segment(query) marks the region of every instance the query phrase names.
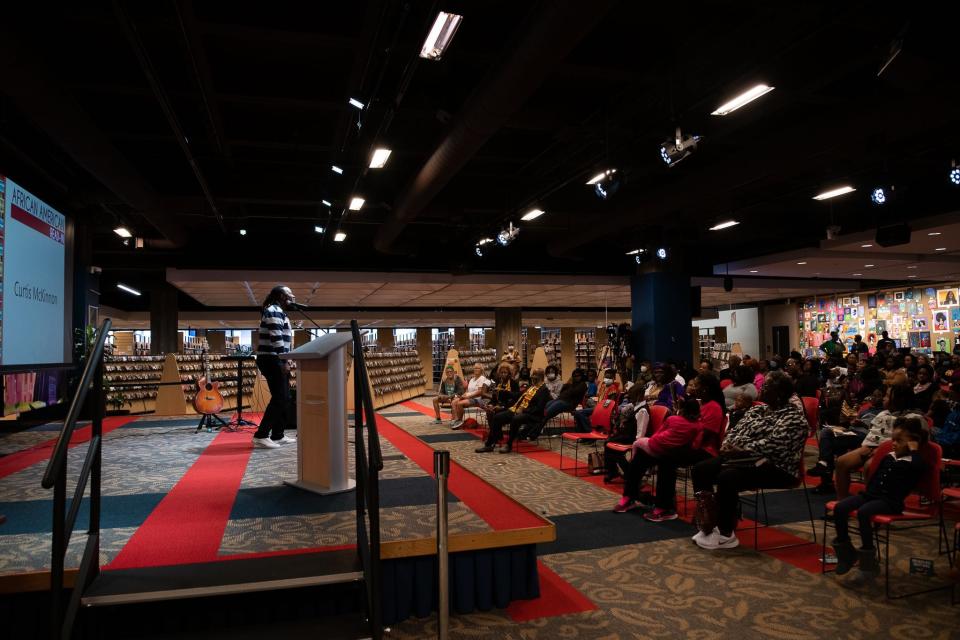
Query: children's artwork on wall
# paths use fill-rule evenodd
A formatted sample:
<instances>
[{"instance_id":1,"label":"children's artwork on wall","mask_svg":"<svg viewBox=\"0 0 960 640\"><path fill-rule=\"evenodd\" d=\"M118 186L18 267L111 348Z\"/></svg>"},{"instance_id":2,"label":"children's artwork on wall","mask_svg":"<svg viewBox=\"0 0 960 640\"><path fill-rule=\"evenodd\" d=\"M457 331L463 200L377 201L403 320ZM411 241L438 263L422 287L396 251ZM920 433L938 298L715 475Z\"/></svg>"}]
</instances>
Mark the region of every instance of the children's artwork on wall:
<instances>
[{"instance_id":1,"label":"children's artwork on wall","mask_svg":"<svg viewBox=\"0 0 960 640\"><path fill-rule=\"evenodd\" d=\"M949 314L949 309L936 309L933 315L933 330L937 332L948 331L950 327Z\"/></svg>"},{"instance_id":2,"label":"children's artwork on wall","mask_svg":"<svg viewBox=\"0 0 960 640\"><path fill-rule=\"evenodd\" d=\"M887 296L886 292L878 292L877 294L877 298L878 304L883 304L887 301Z\"/></svg>"},{"instance_id":3,"label":"children's artwork on wall","mask_svg":"<svg viewBox=\"0 0 960 640\"><path fill-rule=\"evenodd\" d=\"M941 352L945 352L949 353L949 338L945 337L939 337L934 341L934 345L937 351Z\"/></svg>"},{"instance_id":4,"label":"children's artwork on wall","mask_svg":"<svg viewBox=\"0 0 960 640\"><path fill-rule=\"evenodd\" d=\"M919 332L920 341L919 348L931 348L931 334L928 330Z\"/></svg>"},{"instance_id":5,"label":"children's artwork on wall","mask_svg":"<svg viewBox=\"0 0 960 640\"><path fill-rule=\"evenodd\" d=\"M877 320L876 323L876 330L878 333L882 333L882 332L887 330L887 321L885 320Z\"/></svg>"},{"instance_id":6,"label":"children's artwork on wall","mask_svg":"<svg viewBox=\"0 0 960 640\"><path fill-rule=\"evenodd\" d=\"M920 332L909 332L909 346L912 348L918 348L921 346L920 337Z\"/></svg>"},{"instance_id":7,"label":"children's artwork on wall","mask_svg":"<svg viewBox=\"0 0 960 640\"><path fill-rule=\"evenodd\" d=\"M851 304L851 299L850 297L846 297L841 299L841 305L845 307L849 307Z\"/></svg>"},{"instance_id":8,"label":"children's artwork on wall","mask_svg":"<svg viewBox=\"0 0 960 640\"><path fill-rule=\"evenodd\" d=\"M911 326L912 330L917 331L926 330L930 327L928 327L927 319L924 317L913 317L911 320Z\"/></svg>"},{"instance_id":9,"label":"children's artwork on wall","mask_svg":"<svg viewBox=\"0 0 960 640\"><path fill-rule=\"evenodd\" d=\"M865 328L866 324L866 320L864 317L860 317L858 321L859 326L861 331Z\"/></svg>"},{"instance_id":10,"label":"children's artwork on wall","mask_svg":"<svg viewBox=\"0 0 960 640\"><path fill-rule=\"evenodd\" d=\"M904 294L904 298L909 301L914 299L914 292L911 288L911 290L907 290Z\"/></svg>"},{"instance_id":11,"label":"children's artwork on wall","mask_svg":"<svg viewBox=\"0 0 960 640\"><path fill-rule=\"evenodd\" d=\"M860 297L858 296L852 296L850 300L851 300L851 305L858 306L860 305Z\"/></svg>"},{"instance_id":12,"label":"children's artwork on wall","mask_svg":"<svg viewBox=\"0 0 960 640\"><path fill-rule=\"evenodd\" d=\"M936 301L938 307L951 307L958 306L958 289L942 289L936 291Z\"/></svg>"},{"instance_id":13,"label":"children's artwork on wall","mask_svg":"<svg viewBox=\"0 0 960 640\"><path fill-rule=\"evenodd\" d=\"M856 318L860 316L859 311L857 307L852 307L848 310L850 311L850 315L852 318Z\"/></svg>"},{"instance_id":14,"label":"children's artwork on wall","mask_svg":"<svg viewBox=\"0 0 960 640\"><path fill-rule=\"evenodd\" d=\"M873 309L877 308L878 304L878 295L868 295L867 300L867 305L869 309Z\"/></svg>"},{"instance_id":15,"label":"children's artwork on wall","mask_svg":"<svg viewBox=\"0 0 960 640\"><path fill-rule=\"evenodd\" d=\"M956 307L952 307L950 310L951 316L951 321L952 329L956 331L960 331L960 306Z\"/></svg>"},{"instance_id":16,"label":"children's artwork on wall","mask_svg":"<svg viewBox=\"0 0 960 640\"><path fill-rule=\"evenodd\" d=\"M812 331L816 331L817 329L817 322L815 321L810 321L809 324L809 330Z\"/></svg>"},{"instance_id":17,"label":"children's artwork on wall","mask_svg":"<svg viewBox=\"0 0 960 640\"><path fill-rule=\"evenodd\" d=\"M898 292L894 292L894 300L898 302L903 301L905 295L904 291L896 291Z\"/></svg>"},{"instance_id":18,"label":"children's artwork on wall","mask_svg":"<svg viewBox=\"0 0 960 640\"><path fill-rule=\"evenodd\" d=\"M817 322L820 323L826 323L827 321L827 314L823 313L819 313L817 316Z\"/></svg>"}]
</instances>

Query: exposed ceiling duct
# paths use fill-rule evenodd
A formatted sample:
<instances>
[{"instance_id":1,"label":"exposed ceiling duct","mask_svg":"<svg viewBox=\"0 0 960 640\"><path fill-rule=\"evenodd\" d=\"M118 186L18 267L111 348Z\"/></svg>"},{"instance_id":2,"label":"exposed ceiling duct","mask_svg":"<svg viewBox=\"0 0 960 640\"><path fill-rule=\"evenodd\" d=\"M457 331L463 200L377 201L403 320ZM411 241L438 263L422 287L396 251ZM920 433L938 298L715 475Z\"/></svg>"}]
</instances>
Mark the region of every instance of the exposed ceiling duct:
<instances>
[{"instance_id":1,"label":"exposed ceiling duct","mask_svg":"<svg viewBox=\"0 0 960 640\"><path fill-rule=\"evenodd\" d=\"M553 68L563 60L582 38L589 34L600 20L615 3L611 0L597 0L590 2L564 1L542 2L542 8L523 38L498 65L488 73L468 98L447 135L430 156L399 200L391 216L380 228L374 240L375 249L388 253L404 229L466 164L483 145L527 100L538 88Z\"/></svg>"}]
</instances>

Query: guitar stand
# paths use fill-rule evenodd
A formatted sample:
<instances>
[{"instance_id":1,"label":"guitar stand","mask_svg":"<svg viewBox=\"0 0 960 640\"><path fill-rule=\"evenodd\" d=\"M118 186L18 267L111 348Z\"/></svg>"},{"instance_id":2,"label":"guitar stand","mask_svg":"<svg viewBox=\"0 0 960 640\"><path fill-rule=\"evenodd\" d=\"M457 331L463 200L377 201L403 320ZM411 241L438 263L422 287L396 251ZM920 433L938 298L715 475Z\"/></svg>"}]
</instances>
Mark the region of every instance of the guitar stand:
<instances>
[{"instance_id":1,"label":"guitar stand","mask_svg":"<svg viewBox=\"0 0 960 640\"><path fill-rule=\"evenodd\" d=\"M257 423L244 419L242 414L243 392L243 370L242 365L243 359L237 357L238 366L237 373L237 395L236 414L226 427L233 431L239 430L241 426L250 426L259 427Z\"/></svg>"},{"instance_id":2,"label":"guitar stand","mask_svg":"<svg viewBox=\"0 0 960 640\"><path fill-rule=\"evenodd\" d=\"M231 425L215 414L204 414L201 418L195 433L199 433L204 427L209 432L225 428L232 431Z\"/></svg>"}]
</instances>

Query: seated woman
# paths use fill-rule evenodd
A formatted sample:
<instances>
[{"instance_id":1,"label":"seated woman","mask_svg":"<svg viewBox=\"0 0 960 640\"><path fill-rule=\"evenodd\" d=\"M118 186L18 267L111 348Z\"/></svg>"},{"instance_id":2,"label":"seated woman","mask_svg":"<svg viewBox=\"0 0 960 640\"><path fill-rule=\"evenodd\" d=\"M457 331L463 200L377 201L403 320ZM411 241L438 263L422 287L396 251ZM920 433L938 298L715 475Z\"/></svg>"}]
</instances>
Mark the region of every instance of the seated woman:
<instances>
[{"instance_id":1,"label":"seated woman","mask_svg":"<svg viewBox=\"0 0 960 640\"><path fill-rule=\"evenodd\" d=\"M878 389L863 407L858 407L855 396L850 394L843 400L837 426L826 425L820 432L818 462L807 471L808 475L821 477L821 484L811 491L818 495L831 495L835 490L832 477L837 457L860 447L874 419L883 408L884 396Z\"/></svg>"},{"instance_id":2,"label":"seated woman","mask_svg":"<svg viewBox=\"0 0 960 640\"><path fill-rule=\"evenodd\" d=\"M462 426L464 417L465 409L472 406L482 408L486 403L486 394L491 382L483 373L483 367L480 363L473 365L473 375L467 384L466 390L459 398L452 401L451 405L454 422L452 426L453 429L458 429Z\"/></svg>"},{"instance_id":3,"label":"seated woman","mask_svg":"<svg viewBox=\"0 0 960 640\"><path fill-rule=\"evenodd\" d=\"M507 444L498 451L502 453L509 453L519 434L520 428L525 425L541 421L546 404L549 398L549 392L543 384L544 374L543 369L537 369L531 372L531 385L510 408L493 414L490 419L490 430L485 445L474 450L478 453L493 452L495 444L499 442L502 437L504 426L509 425L509 438Z\"/></svg>"},{"instance_id":4,"label":"seated woman","mask_svg":"<svg viewBox=\"0 0 960 640\"><path fill-rule=\"evenodd\" d=\"M670 410L674 410L674 403L684 397L684 386L676 380L677 373L671 364L658 362L653 367L653 378L646 388L645 393L645 399L648 405L655 405L664 406Z\"/></svg>"},{"instance_id":5,"label":"seated woman","mask_svg":"<svg viewBox=\"0 0 960 640\"><path fill-rule=\"evenodd\" d=\"M448 365L445 369L443 377L438 386L437 396L434 397L433 402L435 413L435 423L441 423L440 410L442 406L451 406L454 400L460 397L465 392L465 386L462 379L456 375L454 367ZM455 423L455 420L450 423Z\"/></svg>"},{"instance_id":6,"label":"seated woman","mask_svg":"<svg viewBox=\"0 0 960 640\"><path fill-rule=\"evenodd\" d=\"M687 385L687 399L680 401L680 414L668 417L657 433L649 437L638 437L635 443L633 456L624 481L624 494L614 511L619 513L632 508L641 497L640 484L645 473L653 465L657 465L657 484L653 511L644 515L645 520L660 522L677 519L675 500L677 467L695 464L718 454L724 419L719 379L711 374L700 374Z\"/></svg>"},{"instance_id":7,"label":"seated woman","mask_svg":"<svg viewBox=\"0 0 960 640\"><path fill-rule=\"evenodd\" d=\"M733 409L736 398L742 394L747 396L752 401L757 399L757 389L754 383L754 371L750 366L742 365L736 368L733 372L732 384L723 389L723 394L727 411Z\"/></svg>"},{"instance_id":8,"label":"seated woman","mask_svg":"<svg viewBox=\"0 0 960 640\"><path fill-rule=\"evenodd\" d=\"M633 384L625 394L625 398L619 408L619 422L604 444L615 444L630 445L634 443L638 437L647 435L650 416L644 402L644 388L639 384ZM604 483L612 483L621 473L625 475L628 465L626 458L626 452L604 447L604 456L605 470Z\"/></svg>"},{"instance_id":9,"label":"seated woman","mask_svg":"<svg viewBox=\"0 0 960 640\"><path fill-rule=\"evenodd\" d=\"M544 384L547 388L551 396L551 400L556 400L564 383L559 376L559 369L554 365L548 365L545 369L545 380Z\"/></svg>"},{"instance_id":10,"label":"seated woman","mask_svg":"<svg viewBox=\"0 0 960 640\"><path fill-rule=\"evenodd\" d=\"M582 409L575 411L574 416L575 430L582 433L588 433L591 431L590 424L590 418L598 401L606 398L612 394L619 393L619 385L616 381L615 376L615 370L611 369L607 369L604 373L604 377L595 397L588 398L587 405Z\"/></svg>"},{"instance_id":11,"label":"seated woman","mask_svg":"<svg viewBox=\"0 0 960 640\"><path fill-rule=\"evenodd\" d=\"M927 364L919 364L916 370L916 383L913 389L913 399L912 408L917 409L921 412L928 412L935 393L939 390L939 386L933 381L933 369Z\"/></svg>"},{"instance_id":12,"label":"seated woman","mask_svg":"<svg viewBox=\"0 0 960 640\"><path fill-rule=\"evenodd\" d=\"M719 457L707 459L695 465L691 473L698 506L700 532L694 536L694 542L704 549L724 549L737 547L739 542L734 532L738 516L738 495L741 490L760 488L789 488L797 483L803 449L809 427L803 412L790 402L793 391L793 384L789 376L781 372L771 372L766 378L761 390L761 400L767 404L752 407L735 427L729 429L721 446Z\"/></svg>"},{"instance_id":13,"label":"seated woman","mask_svg":"<svg viewBox=\"0 0 960 640\"><path fill-rule=\"evenodd\" d=\"M887 390L883 403L884 410L879 412L871 421L869 429L860 446L836 458L835 480L838 500L848 497L852 472L862 468L871 457L880 444L890 439L896 419L900 417L916 417L926 421L918 412L909 411L909 407L913 404L913 388L906 384L897 384Z\"/></svg>"},{"instance_id":14,"label":"seated woman","mask_svg":"<svg viewBox=\"0 0 960 640\"><path fill-rule=\"evenodd\" d=\"M564 412L573 413L577 407L585 398L587 387L582 369L578 368L572 372L570 381L562 385L556 397L547 403L542 423L532 428L528 435L531 440L539 436L545 424L554 417ZM549 387L550 381L547 373L548 381L544 384ZM550 366L546 369L549 373Z\"/></svg>"},{"instance_id":15,"label":"seated woman","mask_svg":"<svg viewBox=\"0 0 960 640\"><path fill-rule=\"evenodd\" d=\"M517 382L513 377L513 373L510 365L506 363L502 363L497 370L494 381L490 390L490 400L482 407L489 417L493 414L506 409L514 404L520 396L519 386Z\"/></svg>"}]
</instances>

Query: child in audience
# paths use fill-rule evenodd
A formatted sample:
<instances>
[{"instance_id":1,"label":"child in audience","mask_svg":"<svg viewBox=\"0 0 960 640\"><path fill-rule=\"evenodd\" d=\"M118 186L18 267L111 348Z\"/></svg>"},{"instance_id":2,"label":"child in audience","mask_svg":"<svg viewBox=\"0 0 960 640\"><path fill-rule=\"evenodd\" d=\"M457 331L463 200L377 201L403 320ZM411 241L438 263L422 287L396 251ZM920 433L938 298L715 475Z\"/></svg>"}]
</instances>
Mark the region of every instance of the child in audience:
<instances>
[{"instance_id":1,"label":"child in audience","mask_svg":"<svg viewBox=\"0 0 960 640\"><path fill-rule=\"evenodd\" d=\"M829 495L835 492L832 477L836 458L861 446L874 418L879 414L883 407L883 395L878 389L863 407L855 407L856 398L848 396L844 398L837 426L826 425L820 432L818 462L807 471L808 475L821 478L821 484L812 491L818 495Z\"/></svg>"},{"instance_id":2,"label":"child in audience","mask_svg":"<svg viewBox=\"0 0 960 640\"><path fill-rule=\"evenodd\" d=\"M917 485L925 469L925 464L919 452L920 447L927 443L927 433L920 419L915 417L898 417L895 422L892 436L893 449L881 462L869 479L866 489L859 494L842 499L834 508L834 519L837 535L832 543L838 559L836 571L838 575L845 575L857 563L861 573L869 576L877 573L879 569L874 543L874 533L871 518L876 515L902 513L905 499ZM853 511L857 512L861 544L859 552L853 547L849 537L848 518Z\"/></svg>"}]
</instances>

